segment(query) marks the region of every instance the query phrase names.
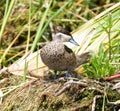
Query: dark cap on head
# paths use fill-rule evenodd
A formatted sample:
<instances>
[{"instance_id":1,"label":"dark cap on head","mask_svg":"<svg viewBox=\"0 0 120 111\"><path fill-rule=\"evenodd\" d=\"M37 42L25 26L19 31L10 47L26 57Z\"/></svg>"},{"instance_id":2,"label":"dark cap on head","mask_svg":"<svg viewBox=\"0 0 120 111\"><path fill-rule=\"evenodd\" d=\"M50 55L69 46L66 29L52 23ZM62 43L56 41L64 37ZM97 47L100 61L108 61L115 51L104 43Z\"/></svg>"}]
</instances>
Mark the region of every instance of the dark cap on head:
<instances>
[{"instance_id":1,"label":"dark cap on head","mask_svg":"<svg viewBox=\"0 0 120 111\"><path fill-rule=\"evenodd\" d=\"M68 35L72 37L72 36L69 31L64 29L60 26L57 26L55 30L55 33L59 33L60 32L64 34Z\"/></svg>"}]
</instances>

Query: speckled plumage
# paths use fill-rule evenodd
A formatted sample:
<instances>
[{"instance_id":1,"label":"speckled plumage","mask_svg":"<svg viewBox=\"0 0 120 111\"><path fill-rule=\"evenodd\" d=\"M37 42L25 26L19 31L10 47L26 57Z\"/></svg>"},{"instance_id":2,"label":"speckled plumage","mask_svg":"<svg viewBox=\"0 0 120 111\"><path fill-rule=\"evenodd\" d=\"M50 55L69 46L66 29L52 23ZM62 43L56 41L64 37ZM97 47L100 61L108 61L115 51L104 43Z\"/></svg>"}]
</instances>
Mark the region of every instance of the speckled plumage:
<instances>
[{"instance_id":1,"label":"speckled plumage","mask_svg":"<svg viewBox=\"0 0 120 111\"><path fill-rule=\"evenodd\" d=\"M74 70L75 68L83 63L85 63L87 61L87 57L90 55L88 53L82 54L84 55L79 55L79 56L74 54L72 50L67 47L63 42L67 42L69 41L77 45L78 45L73 39L71 35L69 34L65 34L60 33L56 34L53 40L54 41L52 41L44 46L41 50L40 54L41 56L42 61L51 69L55 70L56 71L63 71L68 70L66 71Z\"/></svg>"},{"instance_id":2,"label":"speckled plumage","mask_svg":"<svg viewBox=\"0 0 120 111\"><path fill-rule=\"evenodd\" d=\"M50 69L61 71L67 70L67 68L72 69L73 69L73 67L76 63L76 59L75 55L72 51L71 49L67 48L68 47L64 45L62 41L58 40L54 40L56 41L53 41L49 43L41 49L41 54L40 52L42 60Z\"/></svg>"}]
</instances>

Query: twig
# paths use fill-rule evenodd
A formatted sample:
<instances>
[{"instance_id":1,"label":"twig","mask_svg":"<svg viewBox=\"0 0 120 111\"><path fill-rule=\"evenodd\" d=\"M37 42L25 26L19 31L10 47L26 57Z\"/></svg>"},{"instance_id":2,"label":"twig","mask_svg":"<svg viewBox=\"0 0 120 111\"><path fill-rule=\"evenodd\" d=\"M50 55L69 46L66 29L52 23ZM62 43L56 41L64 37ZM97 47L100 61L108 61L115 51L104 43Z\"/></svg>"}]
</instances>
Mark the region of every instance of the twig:
<instances>
[{"instance_id":1,"label":"twig","mask_svg":"<svg viewBox=\"0 0 120 111\"><path fill-rule=\"evenodd\" d=\"M65 83L66 84L77 84L81 86L85 86L86 88L87 85L88 84L82 81L75 81L71 80Z\"/></svg>"},{"instance_id":2,"label":"twig","mask_svg":"<svg viewBox=\"0 0 120 111\"><path fill-rule=\"evenodd\" d=\"M96 95L93 99L92 107L91 111L95 111L96 100L98 100L96 99L103 97L100 95Z\"/></svg>"},{"instance_id":3,"label":"twig","mask_svg":"<svg viewBox=\"0 0 120 111\"><path fill-rule=\"evenodd\" d=\"M120 100L114 101L116 102L110 102L107 98L107 102L112 105L120 105Z\"/></svg>"},{"instance_id":4,"label":"twig","mask_svg":"<svg viewBox=\"0 0 120 111\"><path fill-rule=\"evenodd\" d=\"M103 90L99 89L95 87L90 87L87 89L96 91L102 94L104 93Z\"/></svg>"},{"instance_id":5,"label":"twig","mask_svg":"<svg viewBox=\"0 0 120 111\"><path fill-rule=\"evenodd\" d=\"M71 84L68 84L61 89L61 90L56 93L55 92L55 96L58 96L64 92L71 87Z\"/></svg>"},{"instance_id":6,"label":"twig","mask_svg":"<svg viewBox=\"0 0 120 111\"><path fill-rule=\"evenodd\" d=\"M120 78L120 73L107 77L105 77L104 80L109 81L111 80Z\"/></svg>"},{"instance_id":7,"label":"twig","mask_svg":"<svg viewBox=\"0 0 120 111\"><path fill-rule=\"evenodd\" d=\"M87 83L79 81L68 80L70 81L66 82L64 87L56 93L55 92L55 96L58 96L70 88L72 84L77 84L81 86L85 86L86 88L87 84Z\"/></svg>"}]
</instances>

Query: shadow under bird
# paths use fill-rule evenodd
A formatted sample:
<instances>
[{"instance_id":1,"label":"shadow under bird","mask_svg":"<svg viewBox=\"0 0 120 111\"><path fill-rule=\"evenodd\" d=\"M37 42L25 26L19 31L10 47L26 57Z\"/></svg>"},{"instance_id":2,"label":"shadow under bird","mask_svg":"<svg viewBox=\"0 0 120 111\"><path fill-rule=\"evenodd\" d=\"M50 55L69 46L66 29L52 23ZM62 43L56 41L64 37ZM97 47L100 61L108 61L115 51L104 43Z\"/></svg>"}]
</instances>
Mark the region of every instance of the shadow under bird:
<instances>
[{"instance_id":1,"label":"shadow under bird","mask_svg":"<svg viewBox=\"0 0 120 111\"><path fill-rule=\"evenodd\" d=\"M64 42L70 42L78 46L80 45L73 39L73 38L70 33L63 32L59 32L57 33L56 33L52 41L44 46L41 50L40 54L41 56L41 58L44 64L48 66L50 70L51 69L54 70L55 74L54 79L56 79L56 72L59 71L67 71L66 73L66 77L70 76L69 75L69 71L73 71L75 68L79 66L83 63L87 62L87 60L88 54L85 54L86 57L85 56L83 60L84 53L83 55L75 55L72 50L65 45Z\"/></svg>"}]
</instances>

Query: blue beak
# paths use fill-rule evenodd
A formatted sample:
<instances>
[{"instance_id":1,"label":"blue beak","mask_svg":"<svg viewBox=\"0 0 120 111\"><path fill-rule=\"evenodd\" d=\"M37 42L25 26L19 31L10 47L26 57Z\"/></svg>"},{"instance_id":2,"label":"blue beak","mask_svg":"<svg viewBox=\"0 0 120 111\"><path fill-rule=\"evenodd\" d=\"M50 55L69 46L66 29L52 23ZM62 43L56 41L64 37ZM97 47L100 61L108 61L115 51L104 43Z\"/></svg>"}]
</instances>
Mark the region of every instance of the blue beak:
<instances>
[{"instance_id":1,"label":"blue beak","mask_svg":"<svg viewBox=\"0 0 120 111\"><path fill-rule=\"evenodd\" d=\"M79 45L72 37L69 41L74 44L74 45L79 46Z\"/></svg>"}]
</instances>

